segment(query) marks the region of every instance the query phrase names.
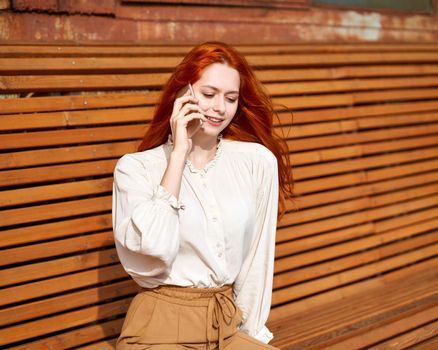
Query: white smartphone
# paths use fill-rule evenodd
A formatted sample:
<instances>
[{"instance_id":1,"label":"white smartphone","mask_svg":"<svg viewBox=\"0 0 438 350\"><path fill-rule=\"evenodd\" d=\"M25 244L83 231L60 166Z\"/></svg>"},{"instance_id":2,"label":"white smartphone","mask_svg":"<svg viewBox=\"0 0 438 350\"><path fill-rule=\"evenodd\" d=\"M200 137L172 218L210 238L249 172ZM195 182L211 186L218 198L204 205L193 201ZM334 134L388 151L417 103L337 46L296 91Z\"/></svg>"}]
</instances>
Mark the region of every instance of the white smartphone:
<instances>
[{"instance_id":1,"label":"white smartphone","mask_svg":"<svg viewBox=\"0 0 438 350\"><path fill-rule=\"evenodd\" d=\"M196 96L195 94L192 86L190 82L188 85L191 93L193 97L197 97Z\"/></svg>"}]
</instances>

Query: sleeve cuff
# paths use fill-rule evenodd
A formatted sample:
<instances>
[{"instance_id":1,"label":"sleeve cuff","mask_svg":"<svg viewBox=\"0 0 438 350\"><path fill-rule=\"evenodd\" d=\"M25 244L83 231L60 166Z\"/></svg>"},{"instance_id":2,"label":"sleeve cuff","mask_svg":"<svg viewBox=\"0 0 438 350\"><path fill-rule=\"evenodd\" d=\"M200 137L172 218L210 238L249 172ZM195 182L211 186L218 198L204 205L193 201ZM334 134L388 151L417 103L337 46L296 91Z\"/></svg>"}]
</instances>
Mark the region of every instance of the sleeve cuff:
<instances>
[{"instance_id":1,"label":"sleeve cuff","mask_svg":"<svg viewBox=\"0 0 438 350\"><path fill-rule=\"evenodd\" d=\"M164 187L160 185L158 185L155 189L154 193L153 194L153 199L159 200L161 202L165 204L170 205L173 209L180 210L178 209L184 210L185 206L183 202L179 200Z\"/></svg>"},{"instance_id":2,"label":"sleeve cuff","mask_svg":"<svg viewBox=\"0 0 438 350\"><path fill-rule=\"evenodd\" d=\"M265 325L254 337L255 338L260 341L266 344L267 344L273 339L273 335Z\"/></svg>"}]
</instances>

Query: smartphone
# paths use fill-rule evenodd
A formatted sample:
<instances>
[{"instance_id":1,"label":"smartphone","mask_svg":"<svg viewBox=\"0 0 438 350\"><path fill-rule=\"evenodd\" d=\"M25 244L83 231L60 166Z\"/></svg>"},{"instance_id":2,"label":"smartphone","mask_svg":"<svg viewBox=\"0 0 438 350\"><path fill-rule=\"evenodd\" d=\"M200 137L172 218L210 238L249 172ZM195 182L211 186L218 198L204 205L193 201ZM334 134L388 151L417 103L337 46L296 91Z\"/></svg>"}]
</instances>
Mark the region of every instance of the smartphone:
<instances>
[{"instance_id":1,"label":"smartphone","mask_svg":"<svg viewBox=\"0 0 438 350\"><path fill-rule=\"evenodd\" d=\"M190 82L188 85L188 86L192 95L192 96L196 98L196 95L195 94L192 86Z\"/></svg>"},{"instance_id":2,"label":"smartphone","mask_svg":"<svg viewBox=\"0 0 438 350\"><path fill-rule=\"evenodd\" d=\"M180 89L176 94L176 98L178 98L184 95L187 91L188 90L190 90L193 97L196 97L192 86L189 82L189 84Z\"/></svg>"}]
</instances>

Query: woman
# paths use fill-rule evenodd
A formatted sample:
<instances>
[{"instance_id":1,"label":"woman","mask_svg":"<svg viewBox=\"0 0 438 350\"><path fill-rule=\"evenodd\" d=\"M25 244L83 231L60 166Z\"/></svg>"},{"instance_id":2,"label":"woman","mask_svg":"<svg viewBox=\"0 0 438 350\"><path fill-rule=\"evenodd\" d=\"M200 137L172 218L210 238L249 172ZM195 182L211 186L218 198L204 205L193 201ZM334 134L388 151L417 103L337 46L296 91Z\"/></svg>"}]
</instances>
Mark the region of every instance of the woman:
<instances>
[{"instance_id":1,"label":"woman","mask_svg":"<svg viewBox=\"0 0 438 350\"><path fill-rule=\"evenodd\" d=\"M270 100L242 55L224 43L210 42L195 47L176 68L166 85L151 124L137 153L125 155L118 161L114 174L113 207L113 222L116 246L120 260L125 269L142 288L129 307L117 345L117 350L162 349L276 349L267 344L273 337L265 325L271 305L274 252L278 202L283 213L285 197L292 194L291 177L285 144L272 133L274 111Z\"/></svg>"}]
</instances>

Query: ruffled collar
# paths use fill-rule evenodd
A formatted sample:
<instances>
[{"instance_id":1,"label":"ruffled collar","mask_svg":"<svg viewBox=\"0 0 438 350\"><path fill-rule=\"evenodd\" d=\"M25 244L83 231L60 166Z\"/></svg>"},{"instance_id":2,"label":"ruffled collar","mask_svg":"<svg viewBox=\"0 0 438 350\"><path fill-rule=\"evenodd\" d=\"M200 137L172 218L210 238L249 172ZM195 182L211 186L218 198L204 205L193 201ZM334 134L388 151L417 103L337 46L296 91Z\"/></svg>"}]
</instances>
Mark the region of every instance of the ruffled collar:
<instances>
[{"instance_id":1,"label":"ruffled collar","mask_svg":"<svg viewBox=\"0 0 438 350\"><path fill-rule=\"evenodd\" d=\"M216 147L216 150L214 158L207 163L203 169L199 169L195 168L195 167L189 159L186 160L185 166L193 173L207 172L214 167L223 152L223 135L219 133L218 138L218 143ZM173 143L171 134L169 134L166 144L170 150L173 148Z\"/></svg>"}]
</instances>

